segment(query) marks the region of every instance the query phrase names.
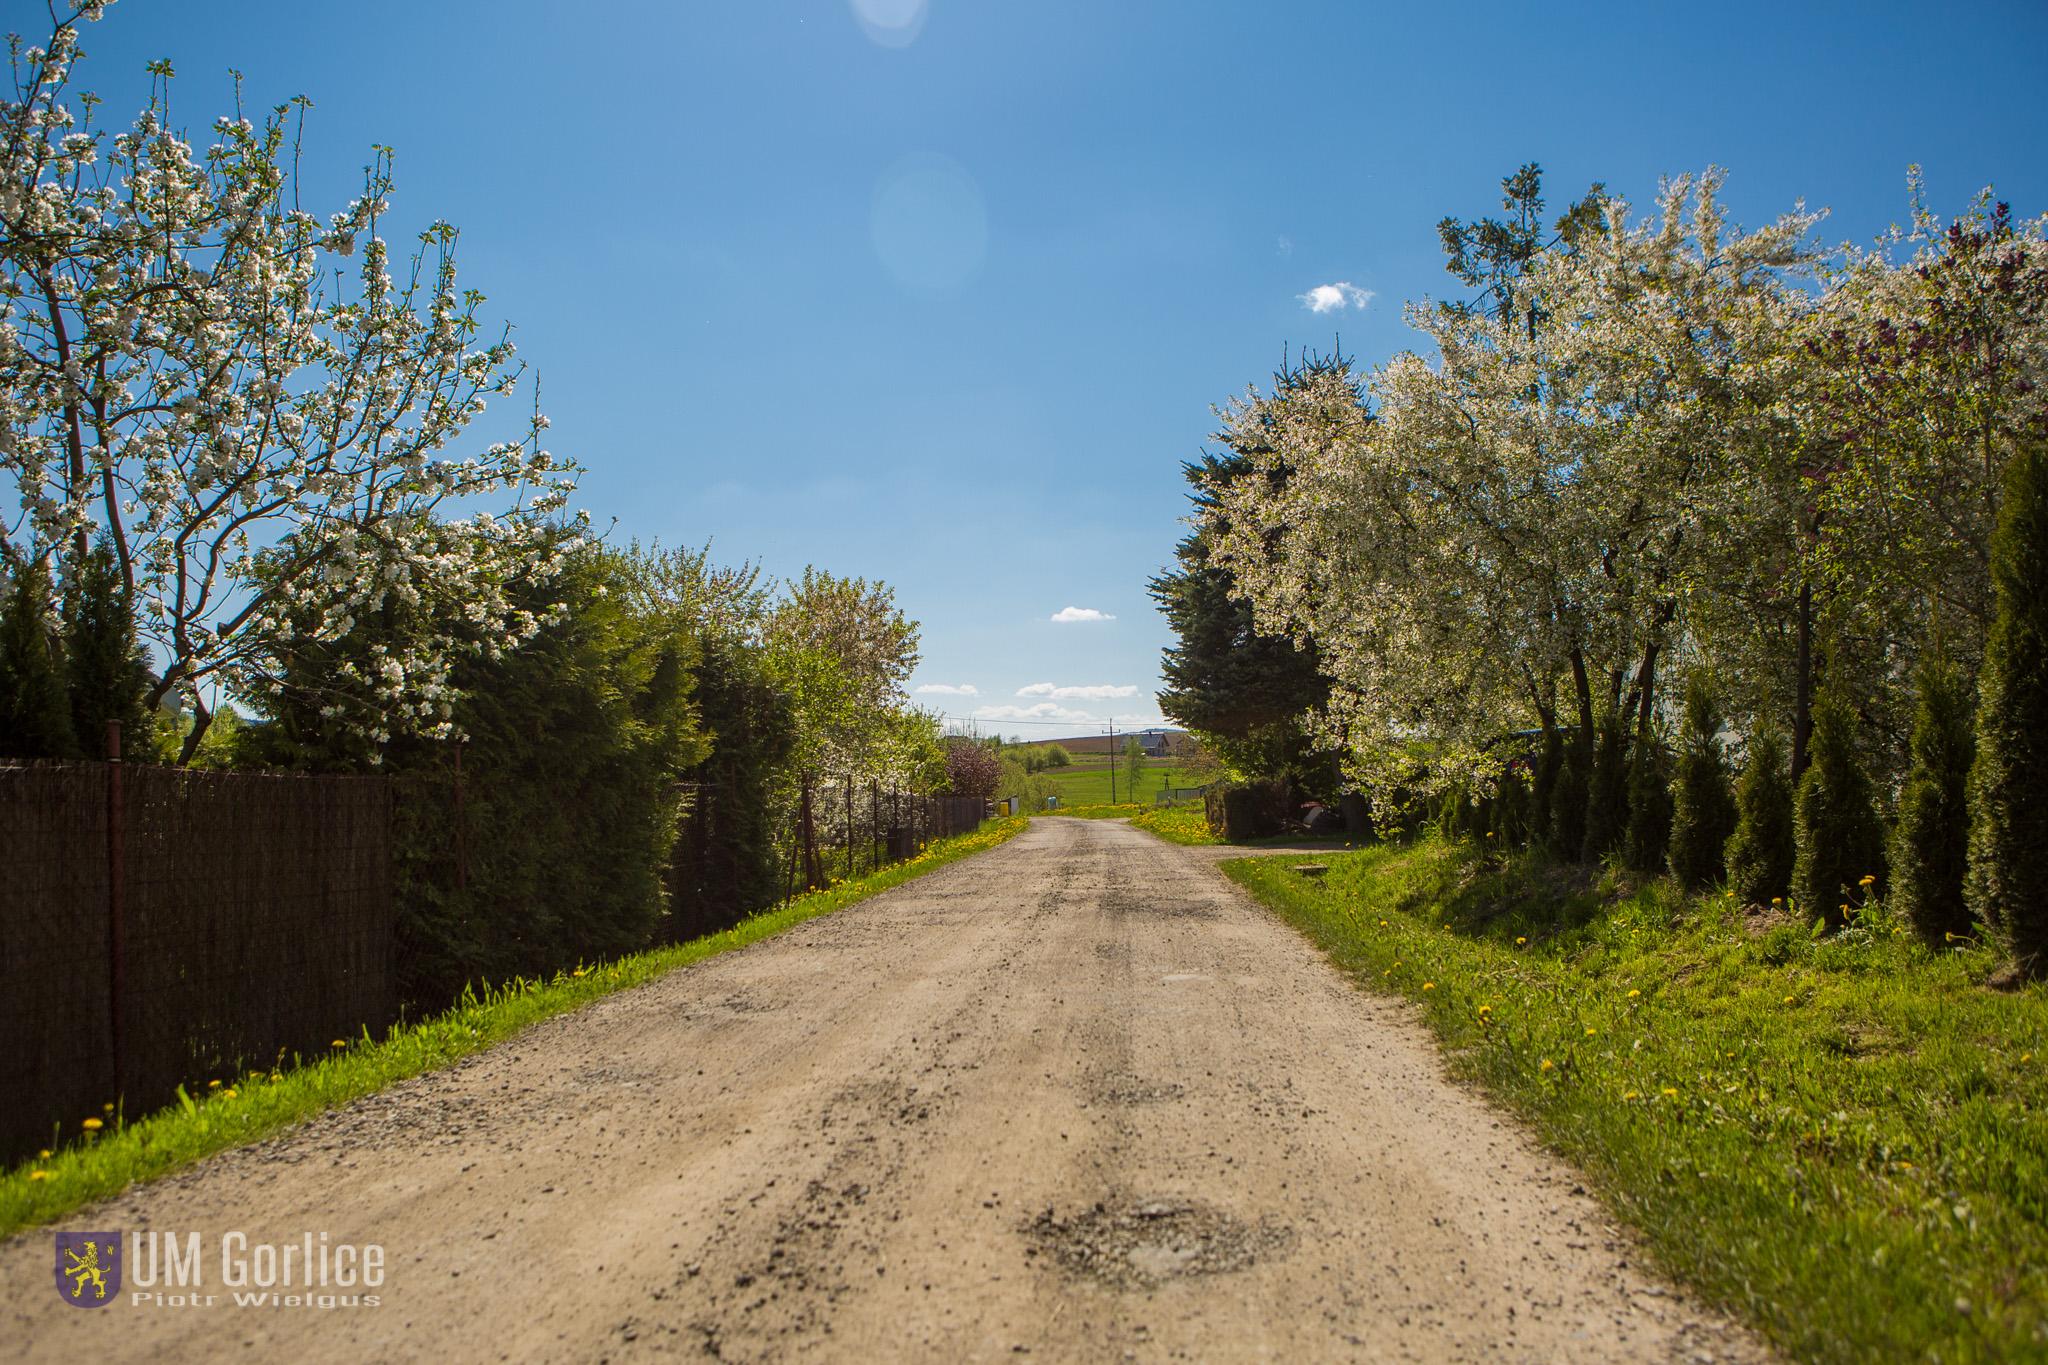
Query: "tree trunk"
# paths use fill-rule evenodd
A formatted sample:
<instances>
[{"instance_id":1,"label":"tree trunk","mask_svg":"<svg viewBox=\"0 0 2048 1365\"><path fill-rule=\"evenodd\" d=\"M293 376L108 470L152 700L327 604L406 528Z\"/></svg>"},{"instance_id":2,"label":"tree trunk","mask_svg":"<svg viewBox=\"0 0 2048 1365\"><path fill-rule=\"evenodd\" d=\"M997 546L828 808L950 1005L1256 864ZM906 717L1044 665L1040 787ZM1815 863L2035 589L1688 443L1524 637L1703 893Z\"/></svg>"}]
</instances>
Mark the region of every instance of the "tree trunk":
<instances>
[{"instance_id":1,"label":"tree trunk","mask_svg":"<svg viewBox=\"0 0 2048 1365\"><path fill-rule=\"evenodd\" d=\"M1579 712L1579 732L1574 744L1590 749L1594 730L1594 710L1589 675L1582 651L1576 641L1571 648L1569 657L1572 667Z\"/></svg>"}]
</instances>

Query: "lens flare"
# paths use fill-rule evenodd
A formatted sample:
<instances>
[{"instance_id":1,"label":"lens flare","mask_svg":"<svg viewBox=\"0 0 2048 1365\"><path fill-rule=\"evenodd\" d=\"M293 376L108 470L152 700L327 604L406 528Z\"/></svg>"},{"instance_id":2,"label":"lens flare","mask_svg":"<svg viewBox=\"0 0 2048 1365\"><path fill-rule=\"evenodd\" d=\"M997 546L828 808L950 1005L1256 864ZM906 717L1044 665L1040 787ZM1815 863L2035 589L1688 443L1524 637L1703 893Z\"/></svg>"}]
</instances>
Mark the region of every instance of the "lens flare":
<instances>
[{"instance_id":1,"label":"lens flare","mask_svg":"<svg viewBox=\"0 0 2048 1365\"><path fill-rule=\"evenodd\" d=\"M988 244L988 221L981 196L971 176L955 161L938 153L919 152L899 160L878 180L871 206L871 234L876 254L892 277L912 293L929 296L946 294L967 280L983 262Z\"/></svg>"},{"instance_id":2,"label":"lens flare","mask_svg":"<svg viewBox=\"0 0 2048 1365\"><path fill-rule=\"evenodd\" d=\"M929 9L928 0L850 0L851 9L866 35L879 45L892 48L906 47L916 40L924 25Z\"/></svg>"}]
</instances>

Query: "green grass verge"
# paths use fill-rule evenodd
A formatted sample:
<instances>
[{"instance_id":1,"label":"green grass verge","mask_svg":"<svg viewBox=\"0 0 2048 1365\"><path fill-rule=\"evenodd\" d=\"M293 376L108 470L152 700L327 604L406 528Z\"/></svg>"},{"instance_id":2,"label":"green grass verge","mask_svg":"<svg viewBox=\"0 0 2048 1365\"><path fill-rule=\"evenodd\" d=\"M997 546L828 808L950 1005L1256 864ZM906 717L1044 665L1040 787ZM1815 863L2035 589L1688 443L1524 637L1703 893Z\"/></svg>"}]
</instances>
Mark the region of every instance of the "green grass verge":
<instances>
[{"instance_id":1,"label":"green grass verge","mask_svg":"<svg viewBox=\"0 0 2048 1365\"><path fill-rule=\"evenodd\" d=\"M1154 807L1132 817L1131 823L1173 843L1185 846L1218 845L1225 842L1210 830L1204 809L1198 805L1192 806L1183 805L1174 807Z\"/></svg>"},{"instance_id":2,"label":"green grass verge","mask_svg":"<svg viewBox=\"0 0 2048 1365\"><path fill-rule=\"evenodd\" d=\"M1028 816L987 822L976 832L937 842L913 859L808 895L744 921L734 929L681 944L559 973L551 980L519 980L465 996L460 1004L417 1023L393 1028L383 1040L340 1041L330 1054L286 1071L259 1072L215 1082L204 1093L134 1122L93 1132L43 1158L27 1161L0 1178L0 1238L56 1220L73 1210L232 1147L258 1140L329 1109L504 1041L528 1026L728 950L746 946L1004 842L1029 827Z\"/></svg>"},{"instance_id":3,"label":"green grass verge","mask_svg":"<svg viewBox=\"0 0 2048 1365\"><path fill-rule=\"evenodd\" d=\"M1223 869L1366 985L1416 999L1455 1070L1528 1119L1554 1149L1582 1167L1611 1207L1641 1230L1665 1269L1755 1324L1796 1358L1826 1362L2043 1360L2048 1353L2048 991L2038 985L2007 995L1985 987L1996 960L1974 945L1935 954L1882 920L1826 941L1788 923L1760 935L1728 899L1554 864L1535 855L1493 854L1431 837L1412 844L1314 855L1331 869L1321 884L1291 872L1284 857L1231 861Z\"/></svg>"},{"instance_id":4,"label":"green grass verge","mask_svg":"<svg viewBox=\"0 0 2048 1365\"><path fill-rule=\"evenodd\" d=\"M1110 804L1111 792L1110 773L1106 763L1098 763L1044 771L1042 776L1052 784L1064 803L1080 806ZM1115 780L1115 795L1119 804L1133 803L1149 807L1164 787L1185 785L1176 765L1163 760L1150 760L1138 776L1135 791L1129 775L1119 759Z\"/></svg>"}]
</instances>

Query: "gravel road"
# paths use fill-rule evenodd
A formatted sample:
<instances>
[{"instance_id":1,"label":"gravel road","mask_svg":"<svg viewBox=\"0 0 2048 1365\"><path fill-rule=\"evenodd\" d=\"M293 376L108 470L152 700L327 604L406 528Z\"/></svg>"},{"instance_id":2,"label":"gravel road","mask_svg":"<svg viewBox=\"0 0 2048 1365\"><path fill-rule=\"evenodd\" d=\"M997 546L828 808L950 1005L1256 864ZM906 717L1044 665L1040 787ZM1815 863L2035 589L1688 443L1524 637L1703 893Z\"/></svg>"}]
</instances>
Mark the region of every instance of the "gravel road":
<instances>
[{"instance_id":1,"label":"gravel road","mask_svg":"<svg viewBox=\"0 0 2048 1365\"><path fill-rule=\"evenodd\" d=\"M1119 822L1043 818L1018 839L838 913L535 1028L510 1043L81 1214L65 1228L127 1232L126 1283L107 1308L80 1311L55 1292L48 1229L0 1245L7 1318L0 1359L199 1361L624 1361L673 1357L749 1361L1763 1361L1757 1343L1659 1281L1566 1169L1472 1093L1446 1080L1429 1037L1400 1003L1363 992L1218 874L1209 851L1176 848ZM186 1248L200 1234L200 1286L135 1286L153 1232ZM342 1245L384 1248L383 1283L341 1288ZM224 1258L263 1275L265 1246L296 1283L224 1285ZM302 1292L308 1245L317 1279L324 1237L335 1283Z\"/></svg>"}]
</instances>

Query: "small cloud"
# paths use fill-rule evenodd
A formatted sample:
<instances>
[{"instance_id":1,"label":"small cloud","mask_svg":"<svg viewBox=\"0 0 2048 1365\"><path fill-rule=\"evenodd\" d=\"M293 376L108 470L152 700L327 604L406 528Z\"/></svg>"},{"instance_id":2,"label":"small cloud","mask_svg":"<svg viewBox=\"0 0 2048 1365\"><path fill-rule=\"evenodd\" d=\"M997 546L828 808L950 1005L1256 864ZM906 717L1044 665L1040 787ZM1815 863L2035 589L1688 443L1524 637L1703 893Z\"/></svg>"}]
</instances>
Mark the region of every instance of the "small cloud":
<instances>
[{"instance_id":1,"label":"small cloud","mask_svg":"<svg viewBox=\"0 0 2048 1365\"><path fill-rule=\"evenodd\" d=\"M1283 235L1278 238L1277 247L1277 254L1283 257L1291 256L1294 245L1291 240Z\"/></svg>"},{"instance_id":2,"label":"small cloud","mask_svg":"<svg viewBox=\"0 0 2048 1365\"><path fill-rule=\"evenodd\" d=\"M977 688L970 684L956 686L945 684L923 684L914 689L917 694L937 694L957 696L980 696Z\"/></svg>"},{"instance_id":3,"label":"small cloud","mask_svg":"<svg viewBox=\"0 0 2048 1365\"><path fill-rule=\"evenodd\" d=\"M1018 690L1016 694L1021 697L1046 697L1062 699L1075 699L1098 700L1136 696L1139 689L1134 685L1100 685L1060 686L1047 682L1027 686Z\"/></svg>"},{"instance_id":4,"label":"small cloud","mask_svg":"<svg viewBox=\"0 0 2048 1365\"><path fill-rule=\"evenodd\" d=\"M1077 723L1096 723L1096 718L1089 712L1063 707L1051 702L1042 702L1029 707L1021 707L1012 705L979 707L972 714L975 719L995 721L1063 721Z\"/></svg>"},{"instance_id":5,"label":"small cloud","mask_svg":"<svg viewBox=\"0 0 2048 1365\"><path fill-rule=\"evenodd\" d=\"M1115 620L1114 616L1095 609L1069 606L1054 614L1050 619L1054 622L1071 622Z\"/></svg>"},{"instance_id":6,"label":"small cloud","mask_svg":"<svg viewBox=\"0 0 2048 1365\"><path fill-rule=\"evenodd\" d=\"M1325 313L1351 307L1363 309L1374 296L1373 291L1362 289L1346 282L1318 286L1298 297L1312 312Z\"/></svg>"}]
</instances>

